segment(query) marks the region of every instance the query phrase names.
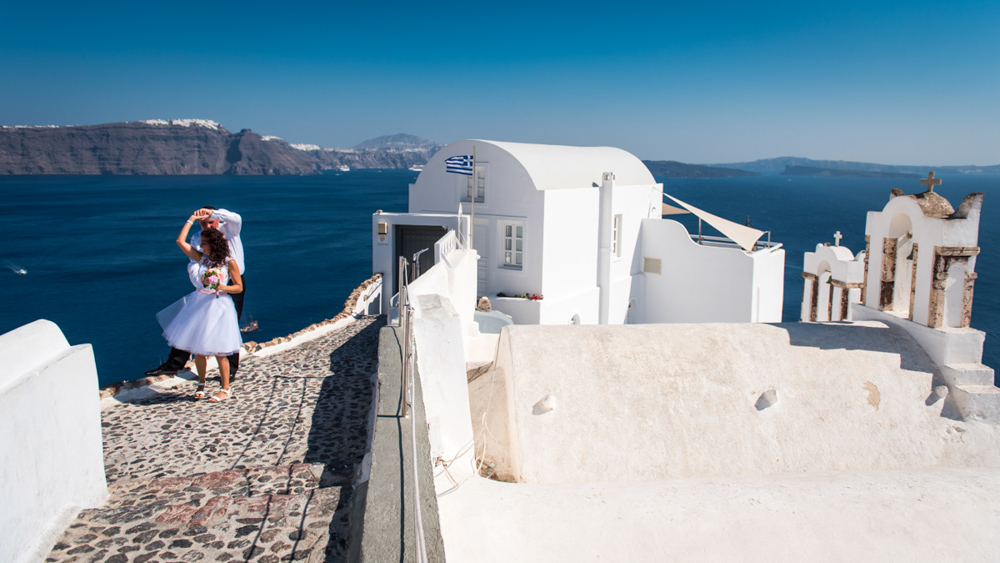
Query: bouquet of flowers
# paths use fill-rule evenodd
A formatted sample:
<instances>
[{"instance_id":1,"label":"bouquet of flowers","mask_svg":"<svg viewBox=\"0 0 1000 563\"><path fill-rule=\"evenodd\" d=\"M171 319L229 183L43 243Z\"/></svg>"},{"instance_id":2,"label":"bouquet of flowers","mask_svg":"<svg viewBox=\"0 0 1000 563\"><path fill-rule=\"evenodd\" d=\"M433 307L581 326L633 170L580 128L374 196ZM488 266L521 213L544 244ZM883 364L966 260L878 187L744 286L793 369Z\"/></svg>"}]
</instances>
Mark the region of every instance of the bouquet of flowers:
<instances>
[{"instance_id":1,"label":"bouquet of flowers","mask_svg":"<svg viewBox=\"0 0 1000 563\"><path fill-rule=\"evenodd\" d=\"M221 270L217 268L206 269L201 278L202 285L207 289L217 291L222 281L223 277ZM216 298L218 298L218 293L216 293Z\"/></svg>"}]
</instances>

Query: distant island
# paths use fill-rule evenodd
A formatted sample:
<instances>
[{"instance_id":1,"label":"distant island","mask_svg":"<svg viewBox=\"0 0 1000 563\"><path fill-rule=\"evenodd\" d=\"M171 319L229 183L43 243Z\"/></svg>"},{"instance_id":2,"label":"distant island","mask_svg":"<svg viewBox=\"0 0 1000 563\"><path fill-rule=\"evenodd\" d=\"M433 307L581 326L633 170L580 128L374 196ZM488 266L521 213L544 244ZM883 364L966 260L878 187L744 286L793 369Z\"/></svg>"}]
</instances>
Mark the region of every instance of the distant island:
<instances>
[{"instance_id":1,"label":"distant island","mask_svg":"<svg viewBox=\"0 0 1000 563\"><path fill-rule=\"evenodd\" d=\"M291 144L279 137L258 135L248 128L234 134L211 120L186 119L182 120L154 120L96 125L56 127L0 127L0 174L15 175L56 174L83 175L290 175L313 174L346 166L350 168L405 168L426 162L442 145L415 136L399 134L372 139L349 149L327 149L314 145Z\"/></svg>"},{"instance_id":2,"label":"distant island","mask_svg":"<svg viewBox=\"0 0 1000 563\"><path fill-rule=\"evenodd\" d=\"M679 178L735 177L744 176L760 176L760 173L736 169L683 163L675 161L660 161L642 160L654 177Z\"/></svg>"},{"instance_id":3,"label":"distant island","mask_svg":"<svg viewBox=\"0 0 1000 563\"><path fill-rule=\"evenodd\" d=\"M780 175L795 176L834 177L882 178L922 178L920 174L858 170L826 168L803 166L786 166Z\"/></svg>"},{"instance_id":4,"label":"distant island","mask_svg":"<svg viewBox=\"0 0 1000 563\"><path fill-rule=\"evenodd\" d=\"M1000 175L1000 164L985 166L974 165L952 166L918 165L889 165L863 162L820 160L816 160L799 157L779 157L746 162L712 164L711 167L732 168L757 172L764 174L781 174L788 167L808 167L831 170L846 170L856 172L876 172L914 174L924 177L930 169L940 174L979 174Z\"/></svg>"}]
</instances>

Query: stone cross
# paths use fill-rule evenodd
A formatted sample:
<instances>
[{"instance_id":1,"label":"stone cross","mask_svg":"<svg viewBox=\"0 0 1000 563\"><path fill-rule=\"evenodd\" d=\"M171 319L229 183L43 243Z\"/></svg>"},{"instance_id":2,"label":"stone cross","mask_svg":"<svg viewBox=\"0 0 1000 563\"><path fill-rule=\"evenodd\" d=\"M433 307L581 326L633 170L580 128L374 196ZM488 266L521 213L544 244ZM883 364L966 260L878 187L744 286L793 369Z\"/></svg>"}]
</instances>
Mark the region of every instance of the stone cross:
<instances>
[{"instance_id":1,"label":"stone cross","mask_svg":"<svg viewBox=\"0 0 1000 563\"><path fill-rule=\"evenodd\" d=\"M934 176L934 172L930 171L928 174L928 178L920 180L920 183L927 186L927 191L932 193L934 185L940 185L943 181L940 179L936 179Z\"/></svg>"},{"instance_id":2,"label":"stone cross","mask_svg":"<svg viewBox=\"0 0 1000 563\"><path fill-rule=\"evenodd\" d=\"M835 240L835 246L840 246L840 241L843 237L839 230L833 235L833 236Z\"/></svg>"}]
</instances>

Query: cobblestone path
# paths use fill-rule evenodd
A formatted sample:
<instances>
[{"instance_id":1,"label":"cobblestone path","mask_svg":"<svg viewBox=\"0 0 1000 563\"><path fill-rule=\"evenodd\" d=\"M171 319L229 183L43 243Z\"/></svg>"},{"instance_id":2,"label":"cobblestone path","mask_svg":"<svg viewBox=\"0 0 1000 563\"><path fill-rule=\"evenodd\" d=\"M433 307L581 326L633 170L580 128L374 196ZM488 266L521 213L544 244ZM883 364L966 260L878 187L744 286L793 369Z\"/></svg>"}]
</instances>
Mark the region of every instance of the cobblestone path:
<instances>
[{"instance_id":1,"label":"cobblestone path","mask_svg":"<svg viewBox=\"0 0 1000 563\"><path fill-rule=\"evenodd\" d=\"M365 317L348 326L276 355L246 358L242 361L231 400L216 404L194 399L195 382L184 384L152 398L107 409L102 413L106 472L111 496L102 507L82 511L60 538L46 560L51 562L236 561L341 561L346 559L351 539L353 488L369 443L369 421L374 395L378 334L384 317ZM211 396L220 386L210 372L207 392Z\"/></svg>"}]
</instances>

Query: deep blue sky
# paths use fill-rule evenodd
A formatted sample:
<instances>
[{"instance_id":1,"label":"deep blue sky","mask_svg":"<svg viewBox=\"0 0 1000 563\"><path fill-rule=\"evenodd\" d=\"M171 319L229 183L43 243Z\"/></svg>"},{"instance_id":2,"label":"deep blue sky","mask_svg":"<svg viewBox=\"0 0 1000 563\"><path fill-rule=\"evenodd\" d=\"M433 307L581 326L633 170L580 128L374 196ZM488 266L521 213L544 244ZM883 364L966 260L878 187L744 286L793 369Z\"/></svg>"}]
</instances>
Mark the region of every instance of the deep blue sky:
<instances>
[{"instance_id":1,"label":"deep blue sky","mask_svg":"<svg viewBox=\"0 0 1000 563\"><path fill-rule=\"evenodd\" d=\"M440 3L402 2L37 2L5 0L0 5L0 125L89 124L157 118L213 118L231 131L247 128L296 142L343 148L379 135L406 132L444 143L465 138L622 147L644 158L716 163L784 156L932 165L1000 163L1000 2L873 1L681 4L621 1Z\"/></svg>"}]
</instances>

